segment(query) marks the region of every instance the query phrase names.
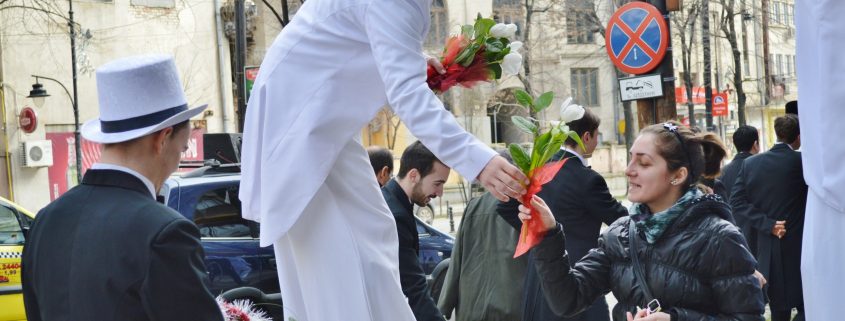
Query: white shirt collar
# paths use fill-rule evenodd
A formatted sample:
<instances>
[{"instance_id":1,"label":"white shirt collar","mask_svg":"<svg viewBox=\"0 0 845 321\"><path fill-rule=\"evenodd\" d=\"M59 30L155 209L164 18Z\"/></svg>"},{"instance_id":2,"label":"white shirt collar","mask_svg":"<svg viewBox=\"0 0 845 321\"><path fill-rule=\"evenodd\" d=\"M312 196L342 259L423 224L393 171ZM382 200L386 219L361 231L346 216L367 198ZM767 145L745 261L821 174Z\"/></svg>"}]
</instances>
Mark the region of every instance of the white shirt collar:
<instances>
[{"instance_id":1,"label":"white shirt collar","mask_svg":"<svg viewBox=\"0 0 845 321\"><path fill-rule=\"evenodd\" d=\"M784 144L788 147L793 150L795 150L791 145L784 142L777 142L773 145Z\"/></svg>"},{"instance_id":2,"label":"white shirt collar","mask_svg":"<svg viewBox=\"0 0 845 321\"><path fill-rule=\"evenodd\" d=\"M567 146L563 145L562 147L561 145L561 150L571 153L577 156L578 158L585 167L589 166L585 158L583 158L581 154L574 150L568 148Z\"/></svg>"},{"instance_id":3,"label":"white shirt collar","mask_svg":"<svg viewBox=\"0 0 845 321\"><path fill-rule=\"evenodd\" d=\"M115 170L124 172L132 175L136 177L141 180L150 192L153 198L156 198L155 189L153 183L149 179L137 172L129 168L122 166L113 164L101 163L96 163L91 166L91 169L111 170Z\"/></svg>"}]
</instances>

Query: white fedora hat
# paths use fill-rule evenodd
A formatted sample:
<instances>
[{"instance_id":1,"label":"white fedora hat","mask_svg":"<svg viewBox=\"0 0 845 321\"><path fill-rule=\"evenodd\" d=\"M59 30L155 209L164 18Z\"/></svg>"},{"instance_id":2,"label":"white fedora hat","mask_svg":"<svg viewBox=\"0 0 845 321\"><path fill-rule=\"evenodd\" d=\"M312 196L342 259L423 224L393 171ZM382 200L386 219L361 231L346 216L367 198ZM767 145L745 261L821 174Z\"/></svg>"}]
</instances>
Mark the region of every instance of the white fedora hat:
<instances>
[{"instance_id":1,"label":"white fedora hat","mask_svg":"<svg viewBox=\"0 0 845 321\"><path fill-rule=\"evenodd\" d=\"M164 55L144 55L124 58L109 62L97 69L96 75L100 117L85 122L80 131L85 139L99 143L118 143L144 136L185 121L202 112L208 105L189 108L182 88L177 69L172 57Z\"/></svg>"}]
</instances>

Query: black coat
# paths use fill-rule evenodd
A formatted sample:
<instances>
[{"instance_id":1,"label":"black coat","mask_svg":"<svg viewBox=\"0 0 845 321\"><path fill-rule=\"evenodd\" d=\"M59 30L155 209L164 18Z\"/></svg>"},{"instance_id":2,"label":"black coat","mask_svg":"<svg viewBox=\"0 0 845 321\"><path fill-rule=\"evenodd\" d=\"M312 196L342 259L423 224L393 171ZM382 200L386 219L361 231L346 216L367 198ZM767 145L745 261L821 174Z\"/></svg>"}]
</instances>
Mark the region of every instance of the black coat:
<instances>
[{"instance_id":1,"label":"black coat","mask_svg":"<svg viewBox=\"0 0 845 321\"><path fill-rule=\"evenodd\" d=\"M722 195L726 201L730 204L730 197L732 193L732 189L744 161L744 160L753 155L747 152L739 152L732 161L721 169L721 174L719 178L727 192L726 195ZM734 212L734 218L738 227L747 241L750 250L756 257L757 249L757 233L752 229L751 225L744 216L738 216Z\"/></svg>"},{"instance_id":2,"label":"black coat","mask_svg":"<svg viewBox=\"0 0 845 321\"><path fill-rule=\"evenodd\" d=\"M30 231L23 255L23 295L28 320L223 320L219 309L207 287L207 278L199 232L196 226L175 211L156 202L145 185L136 177L120 171L91 169L85 174L82 184L70 190L38 213Z\"/></svg>"},{"instance_id":3,"label":"black coat","mask_svg":"<svg viewBox=\"0 0 845 321\"><path fill-rule=\"evenodd\" d=\"M547 204L555 215L557 221L561 223L569 240L566 245L566 250L572 257L581 258L596 246L602 223L609 225L619 218L628 214L627 210L611 196L604 178L598 173L586 166L573 154L561 151L553 159L570 158L552 180L544 186L538 194ZM581 320L600 321L609 319L607 304L603 297L597 298L595 304L583 314L568 318L557 315L550 309L543 295L540 281L533 260L529 260L524 289L523 321ZM522 228L518 216L518 202L513 201L499 205L499 215L518 229Z\"/></svg>"},{"instance_id":4,"label":"black coat","mask_svg":"<svg viewBox=\"0 0 845 321\"><path fill-rule=\"evenodd\" d=\"M419 238L413 213L413 207L408 196L396 180L390 180L381 190L388 206L396 221L399 243L399 262L400 284L416 319L420 321L445 320L443 315L438 309L434 300L431 296L428 287L426 277L418 258L419 250Z\"/></svg>"},{"instance_id":5,"label":"black coat","mask_svg":"<svg viewBox=\"0 0 845 321\"><path fill-rule=\"evenodd\" d=\"M664 311L678 316L677 320L763 320L764 304L762 291L757 280L753 275L756 263L736 226L729 222L730 208L716 196L709 195L698 199L674 221L654 244L648 244L642 232L637 234L639 246L638 256L652 294L659 300ZM637 306L644 307L647 302L645 295L635 276L629 253L629 217L624 217L613 223L602 235L596 248L570 268L570 261L564 250L567 242L560 227L549 234L533 251L536 264L543 283L543 288L552 309L560 314L571 315L583 310L611 290L619 302L613 310L614 321L626 320L625 311L634 311Z\"/></svg>"},{"instance_id":6,"label":"black coat","mask_svg":"<svg viewBox=\"0 0 845 321\"><path fill-rule=\"evenodd\" d=\"M757 254L759 269L769 281L768 293L773 309L780 310L803 306L803 299L800 266L804 219L808 189L803 176L801 153L793 151L787 144L776 144L767 152L750 157L745 160L732 190L731 202L736 216L744 218L756 230L758 239ZM777 220L786 220L786 233L783 239L779 239L770 233Z\"/></svg>"}]
</instances>

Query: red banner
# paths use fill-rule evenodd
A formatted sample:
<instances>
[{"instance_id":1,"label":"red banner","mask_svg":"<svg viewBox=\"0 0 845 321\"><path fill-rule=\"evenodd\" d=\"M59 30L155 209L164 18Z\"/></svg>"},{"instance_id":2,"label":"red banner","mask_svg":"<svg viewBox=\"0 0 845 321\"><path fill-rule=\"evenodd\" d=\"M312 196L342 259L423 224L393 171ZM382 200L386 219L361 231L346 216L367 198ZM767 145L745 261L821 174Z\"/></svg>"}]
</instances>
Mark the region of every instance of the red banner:
<instances>
[{"instance_id":1,"label":"red banner","mask_svg":"<svg viewBox=\"0 0 845 321\"><path fill-rule=\"evenodd\" d=\"M705 91L705 87L693 87L692 100L693 98L693 104L705 104L706 100ZM688 99L686 91L686 87L676 87L675 89L676 103L681 104L686 104L688 101ZM715 95L717 93L711 89L711 93Z\"/></svg>"},{"instance_id":2,"label":"red banner","mask_svg":"<svg viewBox=\"0 0 845 321\"><path fill-rule=\"evenodd\" d=\"M61 132L59 133L46 133L46 138L52 141L53 155L53 166L48 167L49 189L51 201L56 199L70 188L77 185L75 143L74 134L71 132ZM205 129L199 129L192 129L190 137L188 141L188 149L182 155L182 161L203 162L203 136ZM81 151L82 153L82 169L83 173L99 160L101 153L101 145L93 142L82 139Z\"/></svg>"}]
</instances>

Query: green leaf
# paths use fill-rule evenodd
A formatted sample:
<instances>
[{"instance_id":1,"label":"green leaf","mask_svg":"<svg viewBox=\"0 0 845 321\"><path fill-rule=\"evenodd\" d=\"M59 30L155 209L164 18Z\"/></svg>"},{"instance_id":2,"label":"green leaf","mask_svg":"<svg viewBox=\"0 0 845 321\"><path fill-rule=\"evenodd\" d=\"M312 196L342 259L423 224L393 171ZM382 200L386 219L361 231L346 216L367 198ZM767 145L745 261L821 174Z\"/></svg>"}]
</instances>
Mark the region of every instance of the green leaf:
<instances>
[{"instance_id":1,"label":"green leaf","mask_svg":"<svg viewBox=\"0 0 845 321\"><path fill-rule=\"evenodd\" d=\"M490 29L494 26L496 22L494 20L486 18L481 18L479 17L476 21L474 26L475 36L478 39L486 37L489 33Z\"/></svg>"},{"instance_id":2,"label":"green leaf","mask_svg":"<svg viewBox=\"0 0 845 321\"><path fill-rule=\"evenodd\" d=\"M539 167L543 164L542 162L542 157L553 135L549 132L545 132L535 139L532 151L531 160L531 170Z\"/></svg>"},{"instance_id":3,"label":"green leaf","mask_svg":"<svg viewBox=\"0 0 845 321\"><path fill-rule=\"evenodd\" d=\"M475 28L474 30L474 26L470 25L463 25L461 29L461 35L462 35L467 39L471 39L473 35Z\"/></svg>"},{"instance_id":4,"label":"green leaf","mask_svg":"<svg viewBox=\"0 0 845 321\"><path fill-rule=\"evenodd\" d=\"M574 131L569 131L568 133L568 137L578 143L584 153L586 153L586 149L579 135Z\"/></svg>"},{"instance_id":5,"label":"green leaf","mask_svg":"<svg viewBox=\"0 0 845 321\"><path fill-rule=\"evenodd\" d=\"M530 120L524 117L520 116L512 116L512 122L521 130L532 135L536 135L537 130L537 126Z\"/></svg>"},{"instance_id":6,"label":"green leaf","mask_svg":"<svg viewBox=\"0 0 845 321\"><path fill-rule=\"evenodd\" d=\"M543 154L542 159L542 164L544 164L553 156L559 151L566 138L566 134L558 131L557 134L553 135L551 140Z\"/></svg>"},{"instance_id":7,"label":"green leaf","mask_svg":"<svg viewBox=\"0 0 845 321\"><path fill-rule=\"evenodd\" d=\"M523 173L528 173L530 169L530 161L525 151L517 144L511 143L508 147L512 158L517 166L521 169Z\"/></svg>"},{"instance_id":8,"label":"green leaf","mask_svg":"<svg viewBox=\"0 0 845 321\"><path fill-rule=\"evenodd\" d=\"M498 64L492 64L488 66L493 73L493 79L500 79L502 74L502 70L500 65Z\"/></svg>"},{"instance_id":9,"label":"green leaf","mask_svg":"<svg viewBox=\"0 0 845 321\"><path fill-rule=\"evenodd\" d=\"M550 105L554 97L554 93L550 91L550 92L543 93L542 95L535 100L535 111L538 112L542 111Z\"/></svg>"},{"instance_id":10,"label":"green leaf","mask_svg":"<svg viewBox=\"0 0 845 321\"><path fill-rule=\"evenodd\" d=\"M519 89L514 91L514 95L518 103L523 106L527 108L532 108L533 104L534 104L532 96L523 90Z\"/></svg>"},{"instance_id":11,"label":"green leaf","mask_svg":"<svg viewBox=\"0 0 845 321\"><path fill-rule=\"evenodd\" d=\"M472 62L478 50L482 46L476 43L472 43L459 54L455 61L455 62L460 64L465 67L468 67Z\"/></svg>"}]
</instances>

